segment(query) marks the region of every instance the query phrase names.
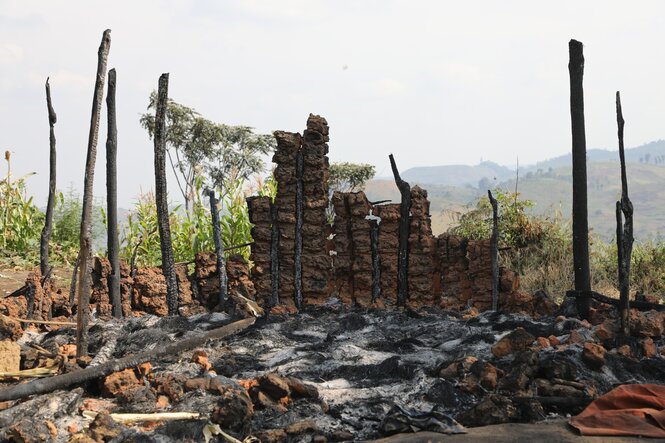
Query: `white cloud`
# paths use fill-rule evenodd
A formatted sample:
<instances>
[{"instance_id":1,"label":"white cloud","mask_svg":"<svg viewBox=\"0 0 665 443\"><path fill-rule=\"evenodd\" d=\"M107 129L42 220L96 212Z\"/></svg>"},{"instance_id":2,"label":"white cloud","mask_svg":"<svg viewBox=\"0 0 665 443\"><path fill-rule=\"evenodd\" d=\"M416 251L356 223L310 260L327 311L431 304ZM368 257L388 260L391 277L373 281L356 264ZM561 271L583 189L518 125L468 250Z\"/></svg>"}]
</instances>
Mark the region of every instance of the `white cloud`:
<instances>
[{"instance_id":1,"label":"white cloud","mask_svg":"<svg viewBox=\"0 0 665 443\"><path fill-rule=\"evenodd\" d=\"M4 42L0 42L0 64L10 64L15 63L23 59L24 55L24 50L21 46L11 43Z\"/></svg>"},{"instance_id":2,"label":"white cloud","mask_svg":"<svg viewBox=\"0 0 665 443\"><path fill-rule=\"evenodd\" d=\"M406 85L402 82L396 79L392 78L383 78L374 81L371 83L370 88L373 93L379 96L384 97L396 96L404 94L407 90Z\"/></svg>"}]
</instances>

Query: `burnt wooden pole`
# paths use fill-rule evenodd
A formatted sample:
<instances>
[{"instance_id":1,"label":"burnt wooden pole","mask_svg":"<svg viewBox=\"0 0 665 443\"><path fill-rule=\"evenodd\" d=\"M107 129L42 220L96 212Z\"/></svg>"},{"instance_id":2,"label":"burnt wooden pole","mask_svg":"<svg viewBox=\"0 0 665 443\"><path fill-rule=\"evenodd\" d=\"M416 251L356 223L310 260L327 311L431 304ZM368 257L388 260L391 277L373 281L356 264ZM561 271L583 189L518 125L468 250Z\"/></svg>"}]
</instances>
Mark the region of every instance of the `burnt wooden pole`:
<instances>
[{"instance_id":1,"label":"burnt wooden pole","mask_svg":"<svg viewBox=\"0 0 665 443\"><path fill-rule=\"evenodd\" d=\"M169 317L178 314L178 291L169 220L166 172L166 118L168 95L168 89L169 73L163 73L159 79L155 124L154 143L155 192L162 261L162 271L166 281L167 290L166 297Z\"/></svg>"},{"instance_id":2,"label":"burnt wooden pole","mask_svg":"<svg viewBox=\"0 0 665 443\"><path fill-rule=\"evenodd\" d=\"M618 263L618 274L620 295L619 308L621 333L628 336L630 332L630 316L629 318L630 306L629 296L630 288L630 266L633 242L633 206L628 196L627 178L624 147L624 122L620 98L620 94L617 90L616 97L616 107L621 175L622 191L620 201L616 201L617 239Z\"/></svg>"},{"instance_id":3,"label":"burnt wooden pole","mask_svg":"<svg viewBox=\"0 0 665 443\"><path fill-rule=\"evenodd\" d=\"M411 189L409 183L401 179L401 178L392 153L389 157L394 178L401 195L400 210L399 235L398 264L398 273L397 278L398 282L397 295L397 306L404 306L408 298L408 245L410 230Z\"/></svg>"},{"instance_id":4,"label":"burnt wooden pole","mask_svg":"<svg viewBox=\"0 0 665 443\"><path fill-rule=\"evenodd\" d=\"M207 192L210 202L211 218L213 230L213 237L215 245L217 271L219 282L219 289L218 302L219 306L224 306L228 299L228 283L225 260L224 257L224 249L217 206L219 205L213 188Z\"/></svg>"},{"instance_id":5,"label":"burnt wooden pole","mask_svg":"<svg viewBox=\"0 0 665 443\"><path fill-rule=\"evenodd\" d=\"M90 271L92 254L91 235L92 209L94 172L96 159L99 125L105 83L107 60L111 42L110 29L104 31L98 54L98 61L91 116L84 181L84 189L81 220L78 283L77 326L77 357L86 356L88 352L88 338L89 304L92 284Z\"/></svg>"},{"instance_id":6,"label":"burnt wooden pole","mask_svg":"<svg viewBox=\"0 0 665 443\"><path fill-rule=\"evenodd\" d=\"M271 262L270 266L271 274L271 287L270 308L279 304L279 242L280 232L278 222L278 207L273 200L270 207L271 213L271 234L270 257Z\"/></svg>"},{"instance_id":7,"label":"burnt wooden pole","mask_svg":"<svg viewBox=\"0 0 665 443\"><path fill-rule=\"evenodd\" d=\"M371 302L374 303L381 297L381 260L379 250L379 227L380 219L371 213L370 214L368 221L370 228L370 239L372 262L372 289Z\"/></svg>"},{"instance_id":8,"label":"burnt wooden pole","mask_svg":"<svg viewBox=\"0 0 665 443\"><path fill-rule=\"evenodd\" d=\"M488 196L492 209L493 218L492 231L490 243L491 247L491 261L492 283L492 310L497 312L498 306L499 278L498 251L498 240L499 236L498 225L498 202L493 196L490 190L488 190Z\"/></svg>"},{"instance_id":9,"label":"burnt wooden pole","mask_svg":"<svg viewBox=\"0 0 665 443\"><path fill-rule=\"evenodd\" d=\"M573 194L572 211L573 233L573 249L575 284L575 290L578 291L577 307L580 317L584 319L588 318L591 298L584 293L591 290L590 278L588 232L587 183L585 126L584 114L583 79L584 66L583 43L572 39L569 44L570 105L572 138L572 162Z\"/></svg>"},{"instance_id":10,"label":"burnt wooden pole","mask_svg":"<svg viewBox=\"0 0 665 443\"><path fill-rule=\"evenodd\" d=\"M303 245L302 234L302 230L304 222L303 182L304 164L303 151L299 150L296 157L296 217L295 240L294 263L294 285L295 289L294 296L294 302L297 309L301 309L303 304L302 281L302 251Z\"/></svg>"},{"instance_id":11,"label":"burnt wooden pole","mask_svg":"<svg viewBox=\"0 0 665 443\"><path fill-rule=\"evenodd\" d=\"M111 267L111 272L108 278L109 296L112 306L112 313L115 318L122 318L122 304L120 290L120 271L118 225L117 204L117 132L115 99L116 95L116 69L111 69L108 74L107 111L107 120L108 126L106 148L106 175L107 197L107 219L108 223L107 240L108 257Z\"/></svg>"},{"instance_id":12,"label":"burnt wooden pole","mask_svg":"<svg viewBox=\"0 0 665 443\"><path fill-rule=\"evenodd\" d=\"M52 105L49 80L47 77L45 86L49 124L50 128L49 139L50 149L49 154L49 189L44 227L41 234L40 243L40 271L42 276L46 276L49 271L49 241L51 236L56 187L56 141L54 127L57 120L57 116Z\"/></svg>"}]
</instances>

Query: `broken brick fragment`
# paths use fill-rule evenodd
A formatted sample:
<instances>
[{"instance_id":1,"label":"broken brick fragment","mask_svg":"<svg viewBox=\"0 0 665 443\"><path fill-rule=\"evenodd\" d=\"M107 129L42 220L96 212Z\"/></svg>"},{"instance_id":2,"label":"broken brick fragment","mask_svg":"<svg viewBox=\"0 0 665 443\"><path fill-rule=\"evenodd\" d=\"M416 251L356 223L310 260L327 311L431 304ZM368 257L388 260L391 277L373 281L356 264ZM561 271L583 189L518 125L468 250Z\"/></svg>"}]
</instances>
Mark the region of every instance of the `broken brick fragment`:
<instances>
[{"instance_id":1,"label":"broken brick fragment","mask_svg":"<svg viewBox=\"0 0 665 443\"><path fill-rule=\"evenodd\" d=\"M290 394L290 390L288 382L285 378L279 376L273 373L270 373L257 378L259 388L273 399L276 400L286 397Z\"/></svg>"},{"instance_id":2,"label":"broken brick fragment","mask_svg":"<svg viewBox=\"0 0 665 443\"><path fill-rule=\"evenodd\" d=\"M599 370L605 363L605 356L606 350L600 345L589 342L583 344L582 359L591 369Z\"/></svg>"},{"instance_id":3,"label":"broken brick fragment","mask_svg":"<svg viewBox=\"0 0 665 443\"><path fill-rule=\"evenodd\" d=\"M112 396L116 396L123 391L132 388L140 386L140 382L136 376L133 369L129 368L118 372L113 373L106 377L104 383L104 394Z\"/></svg>"},{"instance_id":4,"label":"broken brick fragment","mask_svg":"<svg viewBox=\"0 0 665 443\"><path fill-rule=\"evenodd\" d=\"M492 346L491 351L495 357L500 358L516 352L524 350L531 346L535 339L535 337L526 331L524 328L519 327L502 338Z\"/></svg>"},{"instance_id":5,"label":"broken brick fragment","mask_svg":"<svg viewBox=\"0 0 665 443\"><path fill-rule=\"evenodd\" d=\"M212 368L212 364L209 361L207 352L201 350L197 350L193 353L191 361L201 366L204 371L208 371Z\"/></svg>"}]
</instances>

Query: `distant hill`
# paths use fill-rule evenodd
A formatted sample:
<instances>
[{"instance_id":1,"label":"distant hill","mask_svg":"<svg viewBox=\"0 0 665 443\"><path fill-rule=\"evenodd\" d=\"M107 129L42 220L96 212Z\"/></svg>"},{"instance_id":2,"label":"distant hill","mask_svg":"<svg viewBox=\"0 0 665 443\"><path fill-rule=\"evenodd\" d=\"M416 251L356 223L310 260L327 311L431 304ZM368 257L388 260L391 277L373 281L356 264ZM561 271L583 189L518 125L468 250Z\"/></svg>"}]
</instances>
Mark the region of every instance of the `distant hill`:
<instances>
[{"instance_id":1,"label":"distant hill","mask_svg":"<svg viewBox=\"0 0 665 443\"><path fill-rule=\"evenodd\" d=\"M496 187L512 191L515 187L515 171L488 161L475 166L456 165L412 168L401 174L412 185L419 185L428 191L431 204L433 230L437 235L455 223L461 213L467 210L480 197L486 195L487 189ZM635 237L642 240L665 237L665 176L665 140L660 140L625 150L628 164L629 194L635 208ZM558 211L564 218L569 218L572 199L571 155L569 154L520 168L518 188L522 198L533 200L536 204L534 211L543 214ZM594 149L588 151L588 186L589 224L592 230L606 239L611 239L615 231L615 203L620 194L620 185L618 151ZM370 200L390 199L398 203L400 197L397 188L390 179L372 180L368 185L366 191Z\"/></svg>"},{"instance_id":2,"label":"distant hill","mask_svg":"<svg viewBox=\"0 0 665 443\"><path fill-rule=\"evenodd\" d=\"M665 140L659 140L636 147L625 150L626 161L633 163L650 164L658 166L665 166ZM530 165L519 169L526 171L535 171L539 170L546 171L550 168L555 169L572 164L572 153L564 155ZM612 150L592 149L587 151L587 157L589 162L619 162L618 150Z\"/></svg>"},{"instance_id":3,"label":"distant hill","mask_svg":"<svg viewBox=\"0 0 665 443\"><path fill-rule=\"evenodd\" d=\"M477 186L482 179L499 182L508 179L514 175L516 171L492 162L486 161L475 166L463 165L451 165L420 167L416 167L405 170L400 174L403 179L408 181L412 181L424 184L436 184L450 186L464 186L468 185Z\"/></svg>"}]
</instances>

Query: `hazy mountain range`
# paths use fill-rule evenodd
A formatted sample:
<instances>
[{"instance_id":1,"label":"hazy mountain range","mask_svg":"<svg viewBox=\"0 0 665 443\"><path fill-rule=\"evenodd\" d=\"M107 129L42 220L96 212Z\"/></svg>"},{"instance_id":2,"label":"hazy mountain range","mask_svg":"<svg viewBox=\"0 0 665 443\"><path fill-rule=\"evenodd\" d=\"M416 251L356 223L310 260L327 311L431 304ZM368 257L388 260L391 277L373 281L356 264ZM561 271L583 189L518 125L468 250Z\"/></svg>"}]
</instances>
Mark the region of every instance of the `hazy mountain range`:
<instances>
[{"instance_id":1,"label":"hazy mountain range","mask_svg":"<svg viewBox=\"0 0 665 443\"><path fill-rule=\"evenodd\" d=\"M438 234L455 222L456 218L480 197L486 195L488 187L515 190L516 168L502 166L492 162L483 162L475 166L455 165L416 167L404 171L401 176L412 185L418 185L427 189L431 203L433 230ZM665 236L665 139L625 150L629 183L629 195L634 204L635 214L635 233L637 239L658 238ZM534 210L540 213L553 213L558 211L563 217L569 217L572 197L571 154L519 167L518 190L523 198L533 200L536 204ZM589 222L591 228L606 238L611 238L615 231L615 203L620 194L620 176L618 151L593 149L588 151L588 178ZM399 192L390 178L382 178L369 182L366 191L370 200L390 199L399 202Z\"/></svg>"}]
</instances>

